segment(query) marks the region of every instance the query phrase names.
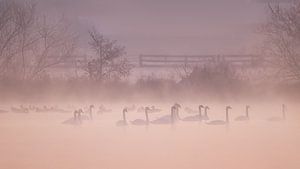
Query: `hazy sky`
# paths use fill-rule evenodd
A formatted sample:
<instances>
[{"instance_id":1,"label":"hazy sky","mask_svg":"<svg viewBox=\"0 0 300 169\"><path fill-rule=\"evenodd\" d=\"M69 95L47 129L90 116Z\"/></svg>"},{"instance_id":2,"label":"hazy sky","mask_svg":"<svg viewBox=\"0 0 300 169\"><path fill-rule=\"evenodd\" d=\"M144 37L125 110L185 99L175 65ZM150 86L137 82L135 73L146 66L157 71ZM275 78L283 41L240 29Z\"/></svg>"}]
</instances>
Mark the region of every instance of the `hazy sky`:
<instances>
[{"instance_id":1,"label":"hazy sky","mask_svg":"<svg viewBox=\"0 0 300 169\"><path fill-rule=\"evenodd\" d=\"M256 27L265 17L265 4L250 0L40 0L44 10L55 13L59 13L63 12L66 16L79 23L76 28L84 33L90 27L94 25L105 34L117 40L121 43L126 46L129 55L148 54L211 54L234 53L251 53L258 34L254 33Z\"/></svg>"}]
</instances>

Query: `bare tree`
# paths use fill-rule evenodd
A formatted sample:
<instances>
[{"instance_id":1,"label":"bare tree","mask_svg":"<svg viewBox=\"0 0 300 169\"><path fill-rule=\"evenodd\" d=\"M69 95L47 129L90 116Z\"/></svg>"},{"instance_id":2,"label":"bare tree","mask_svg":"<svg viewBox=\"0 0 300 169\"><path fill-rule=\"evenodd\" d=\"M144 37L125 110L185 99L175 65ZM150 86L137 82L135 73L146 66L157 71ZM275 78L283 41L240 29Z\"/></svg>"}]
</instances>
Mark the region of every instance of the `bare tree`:
<instances>
[{"instance_id":1,"label":"bare tree","mask_svg":"<svg viewBox=\"0 0 300 169\"><path fill-rule=\"evenodd\" d=\"M28 28L32 26L34 19L35 7L36 3L30 3L26 1L22 3L17 1L11 0L5 0L0 2L0 75L7 73L12 73L8 71L16 72L16 70L10 68L18 61L14 58L21 52L23 54L26 46L29 45L25 41L26 31L27 33Z\"/></svg>"},{"instance_id":2,"label":"bare tree","mask_svg":"<svg viewBox=\"0 0 300 169\"><path fill-rule=\"evenodd\" d=\"M181 79L185 79L189 77L189 76L192 72L194 68L198 66L199 65L191 65L186 63L184 64L177 67L177 65L174 69L175 74Z\"/></svg>"},{"instance_id":3,"label":"bare tree","mask_svg":"<svg viewBox=\"0 0 300 169\"><path fill-rule=\"evenodd\" d=\"M267 22L262 27L262 32L266 37L266 53L270 55L272 59L271 62L275 64L279 68L278 72L286 78L284 79L300 80L300 33L300 0L296 0L291 3L287 5L281 5L280 3L274 4L268 3L269 14L269 18Z\"/></svg>"},{"instance_id":4,"label":"bare tree","mask_svg":"<svg viewBox=\"0 0 300 169\"><path fill-rule=\"evenodd\" d=\"M41 17L42 15L37 13L35 9L36 9L37 4L32 1L25 1L5 0L0 2L0 77L13 77L19 79L34 79L51 67L63 62L67 58L71 56L75 45L75 35L70 31L69 27L65 22L63 18L57 21L51 22L45 16Z\"/></svg>"},{"instance_id":5,"label":"bare tree","mask_svg":"<svg viewBox=\"0 0 300 169\"><path fill-rule=\"evenodd\" d=\"M90 31L89 32L90 40L89 44L94 51L96 55L96 58L89 61L87 65L86 70L88 72L90 79L97 81L101 81L111 79L120 79L120 78L128 76L130 72L131 67L128 63L127 59L122 57L126 54L125 52L125 48L122 46L118 45L116 41L111 40L105 37L101 34L94 28Z\"/></svg>"},{"instance_id":6,"label":"bare tree","mask_svg":"<svg viewBox=\"0 0 300 169\"><path fill-rule=\"evenodd\" d=\"M76 35L70 31L69 25L65 24L63 17L57 21L50 23L45 16L37 20L36 31L36 36L38 37L38 41L31 47L31 53L34 58L30 59L32 60L30 68L30 73L28 74L28 78L32 79L36 78L39 74L43 72L47 69L54 66L59 64L65 61L69 58L73 56L73 53L76 45L75 43Z\"/></svg>"}]
</instances>

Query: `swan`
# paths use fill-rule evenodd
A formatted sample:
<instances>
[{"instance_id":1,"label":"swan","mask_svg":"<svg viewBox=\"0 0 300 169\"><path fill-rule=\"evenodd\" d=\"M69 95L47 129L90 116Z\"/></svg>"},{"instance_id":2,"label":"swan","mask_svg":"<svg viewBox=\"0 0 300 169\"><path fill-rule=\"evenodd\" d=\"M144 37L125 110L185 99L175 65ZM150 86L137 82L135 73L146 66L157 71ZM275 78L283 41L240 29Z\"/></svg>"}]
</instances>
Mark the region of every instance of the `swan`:
<instances>
[{"instance_id":1,"label":"swan","mask_svg":"<svg viewBox=\"0 0 300 169\"><path fill-rule=\"evenodd\" d=\"M249 119L249 110L250 106L248 104L246 107L246 111L244 116L239 116L235 118L235 121L248 121Z\"/></svg>"},{"instance_id":2,"label":"swan","mask_svg":"<svg viewBox=\"0 0 300 169\"><path fill-rule=\"evenodd\" d=\"M179 116L179 110L181 107L181 105L177 103L175 103L174 106L175 106L174 109L174 118L172 119L177 120L181 120L181 118Z\"/></svg>"},{"instance_id":3,"label":"swan","mask_svg":"<svg viewBox=\"0 0 300 169\"><path fill-rule=\"evenodd\" d=\"M74 117L70 118L71 119L66 120L63 122L61 123L64 124L77 125L81 124L81 120L79 114L80 114L79 110L75 110L73 113Z\"/></svg>"},{"instance_id":4,"label":"swan","mask_svg":"<svg viewBox=\"0 0 300 169\"><path fill-rule=\"evenodd\" d=\"M209 118L208 115L207 110L209 110L209 108L210 107L206 106L204 108L204 117L203 115L202 120L206 121L210 119Z\"/></svg>"},{"instance_id":5,"label":"swan","mask_svg":"<svg viewBox=\"0 0 300 169\"><path fill-rule=\"evenodd\" d=\"M126 114L128 112L127 108L124 108L122 112L123 114L123 119L116 122L116 125L119 126L126 126L127 125Z\"/></svg>"},{"instance_id":6,"label":"swan","mask_svg":"<svg viewBox=\"0 0 300 169\"><path fill-rule=\"evenodd\" d=\"M78 112L78 119L81 120L90 120L90 117L84 113L86 112L83 111L83 109L79 109ZM82 116L82 114L83 114L83 115Z\"/></svg>"},{"instance_id":7,"label":"swan","mask_svg":"<svg viewBox=\"0 0 300 169\"><path fill-rule=\"evenodd\" d=\"M173 124L175 121L176 115L175 117L175 112L177 108L176 104L175 106L174 104L171 108L171 115L166 115L159 118L150 122L150 123L155 124Z\"/></svg>"},{"instance_id":8,"label":"swan","mask_svg":"<svg viewBox=\"0 0 300 169\"><path fill-rule=\"evenodd\" d=\"M93 120L93 111L94 105L90 105L89 108L89 116L90 120Z\"/></svg>"},{"instance_id":9,"label":"swan","mask_svg":"<svg viewBox=\"0 0 300 169\"><path fill-rule=\"evenodd\" d=\"M149 110L150 113L154 113L161 112L161 109L154 107L156 106L151 106L151 108Z\"/></svg>"},{"instance_id":10,"label":"swan","mask_svg":"<svg viewBox=\"0 0 300 169\"><path fill-rule=\"evenodd\" d=\"M11 111L15 113L29 113L29 109L25 107L22 105L21 104L20 108L11 107Z\"/></svg>"},{"instance_id":11,"label":"swan","mask_svg":"<svg viewBox=\"0 0 300 169\"><path fill-rule=\"evenodd\" d=\"M225 125L229 124L229 109L233 109L229 106L226 106L226 120L225 121L223 120L217 120L211 121L205 124L212 125Z\"/></svg>"},{"instance_id":12,"label":"swan","mask_svg":"<svg viewBox=\"0 0 300 169\"><path fill-rule=\"evenodd\" d=\"M62 109L64 108L60 108L56 106L55 106L52 111L58 113L67 113L71 112L68 110Z\"/></svg>"},{"instance_id":13,"label":"swan","mask_svg":"<svg viewBox=\"0 0 300 169\"><path fill-rule=\"evenodd\" d=\"M182 121L201 121L202 119L202 112L201 111L203 107L204 109L204 106L203 105L199 105L198 110L199 108L199 113L198 111L199 114L198 115L188 116L182 119Z\"/></svg>"},{"instance_id":14,"label":"swan","mask_svg":"<svg viewBox=\"0 0 300 169\"><path fill-rule=\"evenodd\" d=\"M131 121L131 124L134 125L149 125L149 118L148 114L150 109L151 108L147 107L145 109L145 115L146 119L145 120L141 119L137 119L133 121Z\"/></svg>"},{"instance_id":15,"label":"swan","mask_svg":"<svg viewBox=\"0 0 300 169\"><path fill-rule=\"evenodd\" d=\"M286 118L286 108L285 104L282 104L282 117L278 116L275 116L268 119L268 121L274 121L272 122L280 121L284 121Z\"/></svg>"}]
</instances>

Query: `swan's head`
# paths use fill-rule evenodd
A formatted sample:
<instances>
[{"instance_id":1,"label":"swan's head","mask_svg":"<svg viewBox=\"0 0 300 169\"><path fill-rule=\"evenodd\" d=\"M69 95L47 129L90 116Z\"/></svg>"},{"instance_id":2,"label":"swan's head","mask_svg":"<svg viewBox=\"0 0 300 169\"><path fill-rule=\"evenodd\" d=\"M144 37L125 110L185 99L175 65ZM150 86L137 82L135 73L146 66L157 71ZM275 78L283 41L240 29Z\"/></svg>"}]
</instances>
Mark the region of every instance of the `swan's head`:
<instances>
[{"instance_id":1,"label":"swan's head","mask_svg":"<svg viewBox=\"0 0 300 169\"><path fill-rule=\"evenodd\" d=\"M200 112L202 110L200 109L206 108L202 105L199 105L198 109L199 109Z\"/></svg>"},{"instance_id":2,"label":"swan's head","mask_svg":"<svg viewBox=\"0 0 300 169\"><path fill-rule=\"evenodd\" d=\"M145 107L145 112L151 111L150 110L150 108L149 107Z\"/></svg>"},{"instance_id":3,"label":"swan's head","mask_svg":"<svg viewBox=\"0 0 300 169\"><path fill-rule=\"evenodd\" d=\"M210 108L207 106L205 106L205 110L209 110Z\"/></svg>"},{"instance_id":4,"label":"swan's head","mask_svg":"<svg viewBox=\"0 0 300 169\"><path fill-rule=\"evenodd\" d=\"M286 105L284 104L282 104L282 109L285 109L286 107Z\"/></svg>"},{"instance_id":5,"label":"swan's head","mask_svg":"<svg viewBox=\"0 0 300 169\"><path fill-rule=\"evenodd\" d=\"M232 107L230 106L226 106L227 111L228 109L232 109Z\"/></svg>"},{"instance_id":6,"label":"swan's head","mask_svg":"<svg viewBox=\"0 0 300 169\"><path fill-rule=\"evenodd\" d=\"M127 108L124 108L123 111L123 113L127 113L128 112Z\"/></svg>"},{"instance_id":7,"label":"swan's head","mask_svg":"<svg viewBox=\"0 0 300 169\"><path fill-rule=\"evenodd\" d=\"M177 103L176 103L173 105L177 108L181 108L181 105Z\"/></svg>"},{"instance_id":8,"label":"swan's head","mask_svg":"<svg viewBox=\"0 0 300 169\"><path fill-rule=\"evenodd\" d=\"M247 110L251 108L250 107L249 105L246 105L246 108Z\"/></svg>"}]
</instances>

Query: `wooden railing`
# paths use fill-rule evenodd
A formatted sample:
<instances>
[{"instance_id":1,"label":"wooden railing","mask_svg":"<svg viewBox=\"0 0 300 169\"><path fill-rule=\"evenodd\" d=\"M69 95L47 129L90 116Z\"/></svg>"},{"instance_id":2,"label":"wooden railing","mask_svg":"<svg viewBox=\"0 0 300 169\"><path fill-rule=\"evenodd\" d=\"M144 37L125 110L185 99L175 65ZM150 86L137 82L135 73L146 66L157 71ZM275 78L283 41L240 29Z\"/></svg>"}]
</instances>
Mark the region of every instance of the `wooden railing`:
<instances>
[{"instance_id":1,"label":"wooden railing","mask_svg":"<svg viewBox=\"0 0 300 169\"><path fill-rule=\"evenodd\" d=\"M222 62L225 62L230 64L234 66L258 66L263 63L262 59L258 56L254 55L140 55L139 58L139 66L142 67L174 67L184 65L204 65Z\"/></svg>"}]
</instances>

